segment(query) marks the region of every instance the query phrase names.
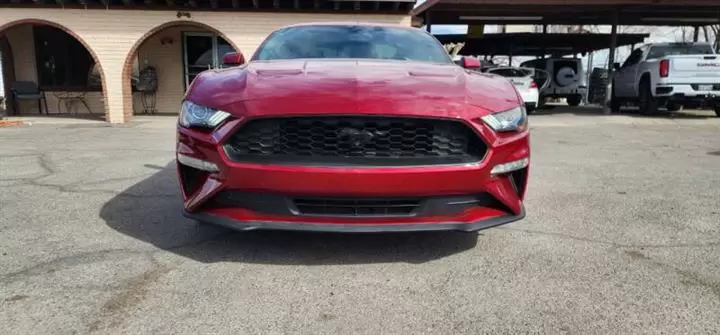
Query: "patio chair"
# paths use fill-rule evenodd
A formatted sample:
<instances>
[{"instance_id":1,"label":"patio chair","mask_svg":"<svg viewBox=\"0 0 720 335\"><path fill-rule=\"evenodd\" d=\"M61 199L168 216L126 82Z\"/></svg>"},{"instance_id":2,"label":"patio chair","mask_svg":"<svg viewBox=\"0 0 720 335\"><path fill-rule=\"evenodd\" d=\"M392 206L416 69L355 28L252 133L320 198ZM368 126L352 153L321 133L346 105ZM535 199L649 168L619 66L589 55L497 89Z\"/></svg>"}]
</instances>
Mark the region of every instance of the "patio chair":
<instances>
[{"instance_id":1,"label":"patio chair","mask_svg":"<svg viewBox=\"0 0 720 335\"><path fill-rule=\"evenodd\" d=\"M47 105L47 101L44 94L38 87L34 82L26 81L19 81L15 82L11 85L11 89L13 96L14 107L15 113L19 114L19 101L24 100L38 101L38 108L39 114L43 114L42 104L44 101L46 115L48 110Z\"/></svg>"}]
</instances>

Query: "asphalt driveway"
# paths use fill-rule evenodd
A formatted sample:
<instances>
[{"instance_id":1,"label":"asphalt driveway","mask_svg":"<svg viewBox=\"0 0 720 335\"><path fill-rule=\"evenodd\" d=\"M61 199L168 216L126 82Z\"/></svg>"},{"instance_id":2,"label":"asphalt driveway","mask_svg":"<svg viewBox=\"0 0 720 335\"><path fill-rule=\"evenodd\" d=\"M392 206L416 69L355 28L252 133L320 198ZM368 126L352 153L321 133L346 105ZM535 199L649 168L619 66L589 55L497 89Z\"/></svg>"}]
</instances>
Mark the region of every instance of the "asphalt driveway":
<instances>
[{"instance_id":1,"label":"asphalt driveway","mask_svg":"<svg viewBox=\"0 0 720 335\"><path fill-rule=\"evenodd\" d=\"M32 126L0 129L0 325L8 334L157 333L189 334L292 333L318 334L499 333L714 333L720 328L720 119L712 117L645 118L626 116L573 115L556 112L531 117L533 156L525 220L476 234L448 233L349 235L273 232L240 233L188 221L180 215L181 204L173 167L174 119L165 117L139 118L132 124L112 127L94 122L40 122Z\"/></svg>"}]
</instances>

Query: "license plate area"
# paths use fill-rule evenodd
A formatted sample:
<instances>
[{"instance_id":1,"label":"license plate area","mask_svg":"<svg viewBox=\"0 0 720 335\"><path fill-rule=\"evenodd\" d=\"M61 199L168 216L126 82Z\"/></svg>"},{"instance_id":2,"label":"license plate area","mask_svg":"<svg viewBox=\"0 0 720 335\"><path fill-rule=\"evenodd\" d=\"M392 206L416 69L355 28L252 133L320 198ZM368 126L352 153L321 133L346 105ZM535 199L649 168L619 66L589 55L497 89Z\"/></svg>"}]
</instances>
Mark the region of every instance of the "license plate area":
<instances>
[{"instance_id":1,"label":"license plate area","mask_svg":"<svg viewBox=\"0 0 720 335\"><path fill-rule=\"evenodd\" d=\"M711 85L698 85L698 90L701 91L713 91L714 85L710 84Z\"/></svg>"}]
</instances>

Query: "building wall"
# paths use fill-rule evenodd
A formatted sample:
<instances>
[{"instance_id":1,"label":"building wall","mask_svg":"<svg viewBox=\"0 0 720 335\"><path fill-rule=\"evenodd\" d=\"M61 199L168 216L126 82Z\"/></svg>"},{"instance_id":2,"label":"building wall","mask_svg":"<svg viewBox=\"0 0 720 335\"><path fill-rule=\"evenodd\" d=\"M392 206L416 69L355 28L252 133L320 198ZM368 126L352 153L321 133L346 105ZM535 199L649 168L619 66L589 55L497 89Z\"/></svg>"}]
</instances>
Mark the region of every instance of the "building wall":
<instances>
[{"instance_id":1,"label":"building wall","mask_svg":"<svg viewBox=\"0 0 720 335\"><path fill-rule=\"evenodd\" d=\"M190 26L181 26L179 27L171 27L149 38L142 44L138 50L138 65L140 69L146 66L152 66L156 68L158 79L158 90L156 96L156 107L159 113L178 113L180 103L185 91L184 87L183 68L182 32L187 31L199 31L198 28ZM138 94L135 94L134 101L134 110L137 114L142 112L142 104L141 99ZM164 38L169 38L173 40L172 44L167 44L163 45L160 40Z\"/></svg>"},{"instance_id":2,"label":"building wall","mask_svg":"<svg viewBox=\"0 0 720 335\"><path fill-rule=\"evenodd\" d=\"M350 14L249 13L227 12L191 12L192 18L177 19L176 11L85 10L73 9L3 8L0 12L0 21L4 29L9 25L30 19L51 21L68 29L86 43L97 57L103 69L105 80L104 86L105 92L104 100L108 121L114 123L124 122L132 113L132 94L124 85L123 69L131 51L145 37L157 27L170 22L196 22L210 26L224 35L246 55L252 54L264 38L275 29L286 25L305 22L336 21L374 22L411 25L410 15ZM164 108L169 108L171 98L167 101L162 101ZM162 75L170 78L174 76L170 71ZM163 53L171 49L155 50L155 53ZM172 47L180 48L179 38ZM178 75L178 82L182 86L182 76Z\"/></svg>"}]
</instances>

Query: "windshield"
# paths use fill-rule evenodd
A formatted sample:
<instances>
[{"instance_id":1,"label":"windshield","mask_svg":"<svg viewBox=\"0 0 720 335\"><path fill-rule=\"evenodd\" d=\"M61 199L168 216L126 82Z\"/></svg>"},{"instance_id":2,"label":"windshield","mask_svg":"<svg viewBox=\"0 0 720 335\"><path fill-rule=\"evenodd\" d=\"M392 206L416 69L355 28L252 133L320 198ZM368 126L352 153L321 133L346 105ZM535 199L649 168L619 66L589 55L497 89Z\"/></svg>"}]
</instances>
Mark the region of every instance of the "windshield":
<instances>
[{"instance_id":1,"label":"windshield","mask_svg":"<svg viewBox=\"0 0 720 335\"><path fill-rule=\"evenodd\" d=\"M253 60L266 60L316 58L350 58L404 60L451 64L451 58L439 42L427 33L415 29L390 27L338 25L317 26L304 26L290 27L274 32L260 47Z\"/></svg>"},{"instance_id":2,"label":"windshield","mask_svg":"<svg viewBox=\"0 0 720 335\"><path fill-rule=\"evenodd\" d=\"M655 46L651 47L649 53L647 59L655 59L675 55L697 55L714 54L713 50L711 46L707 44L669 44L671 45Z\"/></svg>"}]
</instances>

